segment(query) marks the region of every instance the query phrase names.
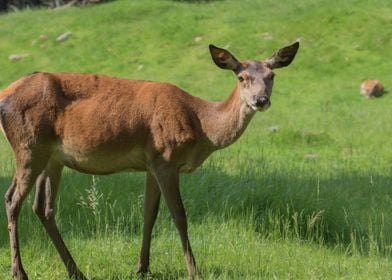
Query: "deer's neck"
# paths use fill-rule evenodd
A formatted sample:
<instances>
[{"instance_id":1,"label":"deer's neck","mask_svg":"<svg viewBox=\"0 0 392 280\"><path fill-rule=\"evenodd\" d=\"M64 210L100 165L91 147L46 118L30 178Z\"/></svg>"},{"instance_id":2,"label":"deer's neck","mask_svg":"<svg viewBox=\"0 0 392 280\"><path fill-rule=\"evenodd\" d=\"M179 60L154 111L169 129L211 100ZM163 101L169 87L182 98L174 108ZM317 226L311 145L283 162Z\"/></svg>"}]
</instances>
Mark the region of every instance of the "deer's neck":
<instances>
[{"instance_id":1,"label":"deer's neck","mask_svg":"<svg viewBox=\"0 0 392 280\"><path fill-rule=\"evenodd\" d=\"M201 120L204 132L212 144L215 149L223 148L235 142L243 133L249 123L255 112L241 99L238 84L229 97L223 102L209 104L206 109Z\"/></svg>"}]
</instances>

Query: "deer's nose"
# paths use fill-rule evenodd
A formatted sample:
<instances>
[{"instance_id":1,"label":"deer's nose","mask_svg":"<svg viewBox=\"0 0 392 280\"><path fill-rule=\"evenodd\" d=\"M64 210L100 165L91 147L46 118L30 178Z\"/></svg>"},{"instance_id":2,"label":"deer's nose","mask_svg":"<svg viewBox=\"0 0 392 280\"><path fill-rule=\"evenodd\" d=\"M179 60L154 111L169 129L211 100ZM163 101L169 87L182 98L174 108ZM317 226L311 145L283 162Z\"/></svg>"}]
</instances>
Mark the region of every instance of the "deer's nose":
<instances>
[{"instance_id":1,"label":"deer's nose","mask_svg":"<svg viewBox=\"0 0 392 280\"><path fill-rule=\"evenodd\" d=\"M263 107L268 106L270 102L268 97L264 96L261 96L256 98L256 104L254 104L258 107Z\"/></svg>"}]
</instances>

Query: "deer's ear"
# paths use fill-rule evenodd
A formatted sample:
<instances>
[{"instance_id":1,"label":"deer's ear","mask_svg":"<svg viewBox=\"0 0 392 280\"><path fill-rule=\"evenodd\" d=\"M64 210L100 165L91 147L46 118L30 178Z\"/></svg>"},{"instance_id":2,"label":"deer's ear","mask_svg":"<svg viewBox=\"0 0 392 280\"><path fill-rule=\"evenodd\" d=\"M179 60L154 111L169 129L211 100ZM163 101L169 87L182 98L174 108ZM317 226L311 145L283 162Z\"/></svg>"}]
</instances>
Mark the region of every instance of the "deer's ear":
<instances>
[{"instance_id":1,"label":"deer's ear","mask_svg":"<svg viewBox=\"0 0 392 280\"><path fill-rule=\"evenodd\" d=\"M269 68L274 69L288 66L293 60L294 59L299 47L299 43L298 41L293 44L280 49L273 54L266 62Z\"/></svg>"},{"instance_id":2,"label":"deer's ear","mask_svg":"<svg viewBox=\"0 0 392 280\"><path fill-rule=\"evenodd\" d=\"M236 72L240 69L240 62L228 51L224 49L220 48L217 47L211 44L209 46L211 56L213 60L217 66L223 69L228 69L232 70Z\"/></svg>"}]
</instances>

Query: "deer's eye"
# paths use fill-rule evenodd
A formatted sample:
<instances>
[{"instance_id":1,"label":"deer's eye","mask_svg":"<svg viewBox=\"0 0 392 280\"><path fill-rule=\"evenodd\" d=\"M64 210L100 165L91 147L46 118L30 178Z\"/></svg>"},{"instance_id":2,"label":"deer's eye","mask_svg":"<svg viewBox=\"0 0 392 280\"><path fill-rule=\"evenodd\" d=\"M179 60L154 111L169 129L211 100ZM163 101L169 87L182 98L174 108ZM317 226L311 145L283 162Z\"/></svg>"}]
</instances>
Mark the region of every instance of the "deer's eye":
<instances>
[{"instance_id":1,"label":"deer's eye","mask_svg":"<svg viewBox=\"0 0 392 280\"><path fill-rule=\"evenodd\" d=\"M243 82L244 80L245 79L241 76L238 77L239 82Z\"/></svg>"}]
</instances>

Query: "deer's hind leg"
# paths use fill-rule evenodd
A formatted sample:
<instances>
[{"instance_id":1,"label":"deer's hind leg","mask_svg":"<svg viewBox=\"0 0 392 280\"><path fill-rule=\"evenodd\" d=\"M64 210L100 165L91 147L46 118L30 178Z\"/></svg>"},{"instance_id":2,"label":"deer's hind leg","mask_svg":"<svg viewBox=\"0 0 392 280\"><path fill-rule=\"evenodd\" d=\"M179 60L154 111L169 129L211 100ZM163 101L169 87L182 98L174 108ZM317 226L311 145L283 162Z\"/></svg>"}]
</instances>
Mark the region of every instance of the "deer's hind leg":
<instances>
[{"instance_id":1,"label":"deer's hind leg","mask_svg":"<svg viewBox=\"0 0 392 280\"><path fill-rule=\"evenodd\" d=\"M36 183L36 192L33 206L33 210L37 215L41 221L47 233L52 241L60 256L68 272L70 278L79 279L87 279L82 273L77 266L62 238L57 226L55 219L55 201L58 193L61 174L63 167L64 166L52 160L48 162L48 163L45 169L38 177Z\"/></svg>"},{"instance_id":2,"label":"deer's hind leg","mask_svg":"<svg viewBox=\"0 0 392 280\"><path fill-rule=\"evenodd\" d=\"M32 157L32 150L24 150L22 151L16 151L16 172L13 178L13 180L5 196L5 202L8 221L8 228L10 240L12 273L18 280L27 280L28 278L23 267L20 253L18 231L18 219L22 204L37 177L42 171L45 166L47 161L47 157L41 156L36 158Z\"/></svg>"},{"instance_id":3,"label":"deer's hind leg","mask_svg":"<svg viewBox=\"0 0 392 280\"><path fill-rule=\"evenodd\" d=\"M151 173L147 171L146 178L145 186L144 203L144 217L143 238L142 245L138 267L138 274L145 274L149 272L150 256L151 234L158 214L161 194L158 183Z\"/></svg>"}]
</instances>

